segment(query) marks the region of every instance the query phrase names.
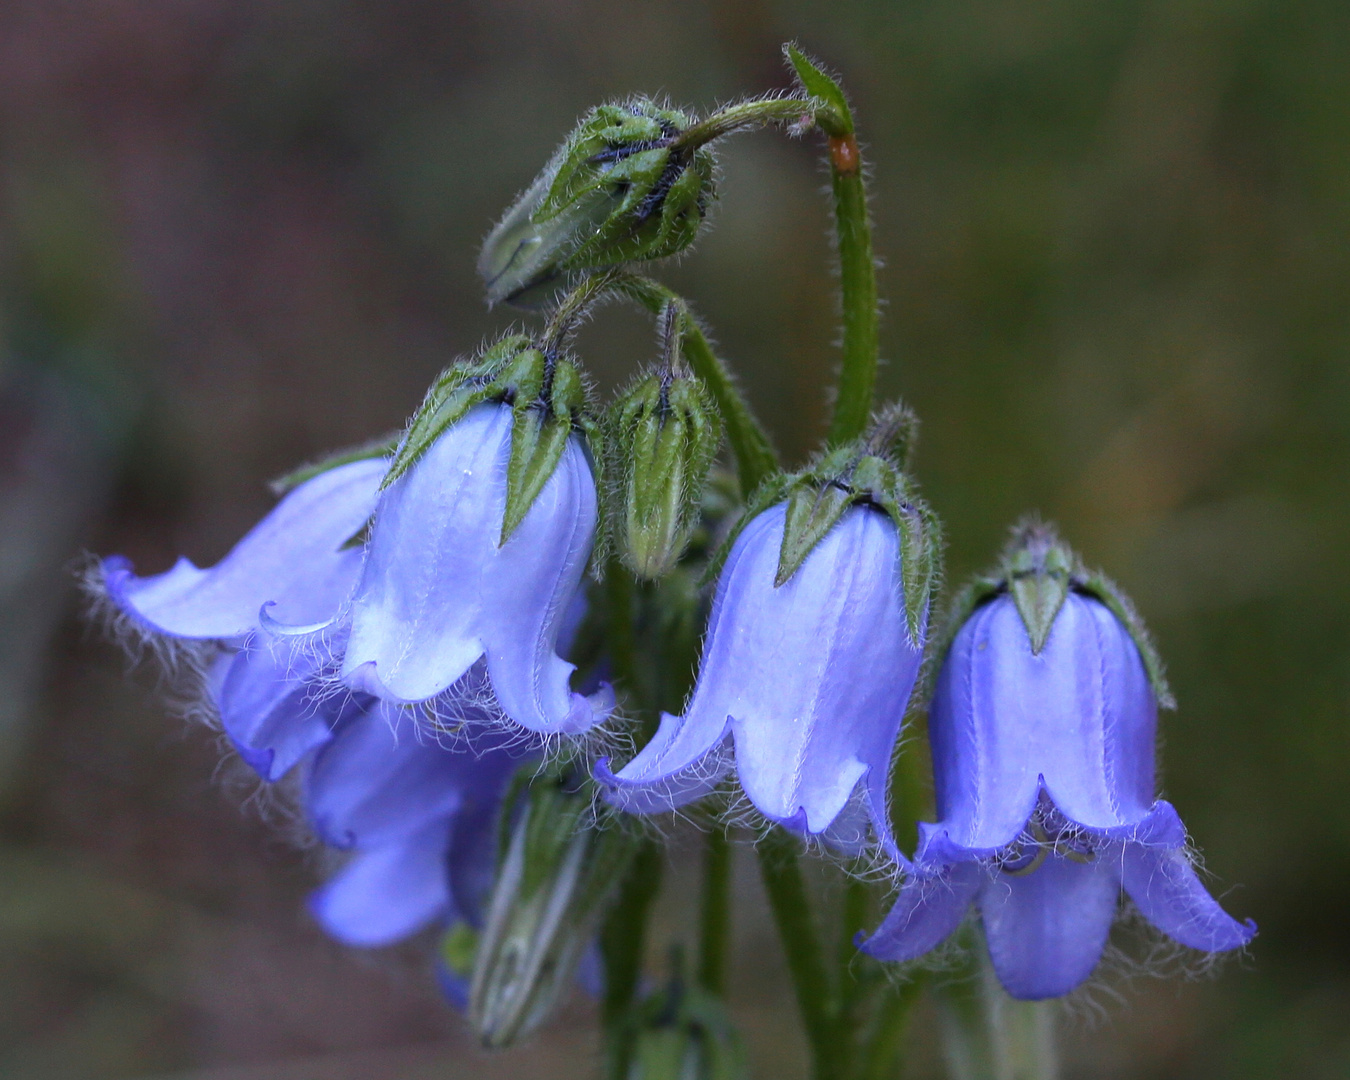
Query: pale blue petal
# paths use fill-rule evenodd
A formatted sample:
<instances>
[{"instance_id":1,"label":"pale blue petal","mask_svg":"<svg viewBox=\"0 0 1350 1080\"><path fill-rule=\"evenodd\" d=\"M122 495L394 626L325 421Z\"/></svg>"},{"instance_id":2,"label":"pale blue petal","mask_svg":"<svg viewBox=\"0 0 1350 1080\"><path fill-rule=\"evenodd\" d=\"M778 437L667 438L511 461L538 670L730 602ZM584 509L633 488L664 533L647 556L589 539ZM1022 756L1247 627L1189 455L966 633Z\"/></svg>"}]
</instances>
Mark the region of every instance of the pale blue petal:
<instances>
[{"instance_id":1,"label":"pale blue petal","mask_svg":"<svg viewBox=\"0 0 1350 1080\"><path fill-rule=\"evenodd\" d=\"M929 717L939 815L953 843L972 849L993 849L1011 842L1021 831L1036 804L1043 784L1061 813L1080 824L1101 830L1139 822L1152 805L1152 761L1157 709L1138 652L1115 617L1098 601L1072 593L1067 599L1040 654L1033 655L1026 630L1011 598L1003 595L977 610L957 635L941 671Z\"/></svg>"},{"instance_id":2,"label":"pale blue petal","mask_svg":"<svg viewBox=\"0 0 1350 1080\"><path fill-rule=\"evenodd\" d=\"M589 557L597 515L596 494L591 468L578 439L571 438L556 469L511 537L495 551L483 632L491 681L502 710L516 722L533 731L578 733L589 729L608 715L593 708L593 702L569 689L569 679L575 667L557 656L559 634L566 623Z\"/></svg>"},{"instance_id":3,"label":"pale blue petal","mask_svg":"<svg viewBox=\"0 0 1350 1080\"><path fill-rule=\"evenodd\" d=\"M374 709L343 727L315 757L306 781L306 803L313 829L327 843L344 848L370 848L419 829L434 819L447 819L470 806L499 799L507 777L525 756L524 747L508 746L508 733L488 730L473 740L459 739L443 747L407 716L398 716L398 710L387 706Z\"/></svg>"},{"instance_id":4,"label":"pale blue petal","mask_svg":"<svg viewBox=\"0 0 1350 1080\"><path fill-rule=\"evenodd\" d=\"M223 729L242 758L266 781L278 781L307 754L327 741L332 730L345 713L361 709L345 691L336 694L318 678L328 658L251 634L237 654L222 658L221 672L214 698Z\"/></svg>"},{"instance_id":5,"label":"pale blue petal","mask_svg":"<svg viewBox=\"0 0 1350 1080\"><path fill-rule=\"evenodd\" d=\"M581 732L608 716L609 696L572 693L567 682L574 668L557 656L558 638L567 621L589 556L596 519L596 494L590 465L578 440L570 440L556 470L506 544L500 546L512 425L510 407L482 404L446 431L409 472L387 490L380 504L363 575L352 605L352 628L342 673L351 686L399 703L421 702L445 692L483 656L501 710L519 725L538 732Z\"/></svg>"},{"instance_id":6,"label":"pale blue petal","mask_svg":"<svg viewBox=\"0 0 1350 1080\"><path fill-rule=\"evenodd\" d=\"M116 556L104 562L104 583L109 597L120 609L154 631L178 637L202 639L236 639L259 626L259 609L270 602L274 618L286 623L322 622L331 619L352 589L360 569L362 551L343 546L364 527L375 508L378 488L388 462L373 459L346 464L320 474L289 493L217 565L204 571L183 558L168 573L137 579L127 561Z\"/></svg>"},{"instance_id":7,"label":"pale blue petal","mask_svg":"<svg viewBox=\"0 0 1350 1080\"><path fill-rule=\"evenodd\" d=\"M505 406L484 405L474 408L433 443L419 462L384 492L378 507L364 568L352 605L352 623L342 674L355 687L389 700L417 703L442 693L466 673L485 650L480 634L504 508L506 459L511 429L511 410Z\"/></svg>"}]
</instances>

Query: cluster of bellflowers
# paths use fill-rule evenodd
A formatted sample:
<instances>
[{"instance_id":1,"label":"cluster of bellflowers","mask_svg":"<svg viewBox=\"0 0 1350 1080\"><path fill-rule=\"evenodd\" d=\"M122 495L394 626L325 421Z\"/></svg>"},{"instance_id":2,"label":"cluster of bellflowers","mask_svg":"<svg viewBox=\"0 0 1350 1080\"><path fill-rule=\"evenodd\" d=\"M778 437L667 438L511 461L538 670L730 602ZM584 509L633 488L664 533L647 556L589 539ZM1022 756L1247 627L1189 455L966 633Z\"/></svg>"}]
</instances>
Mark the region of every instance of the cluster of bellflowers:
<instances>
[{"instance_id":1,"label":"cluster of bellflowers","mask_svg":"<svg viewBox=\"0 0 1350 1080\"><path fill-rule=\"evenodd\" d=\"M961 941L1014 1001L1068 996L1094 975L1123 903L1176 943L1208 955L1244 947L1256 930L1228 916L1205 889L1177 810L1155 796L1157 710L1172 704L1154 648L1130 602L1041 522L1019 524L995 569L958 593L940 618L942 530L910 471L917 419L904 404L875 405L876 299L862 166L849 105L834 78L789 46L796 91L730 105L703 118L642 98L591 110L487 238L479 263L489 301L534 309L542 325L515 329L440 374L400 436L336 454L276 482L277 506L209 570L186 561L146 577L117 555L100 561L88 577L100 609L179 673L245 766L296 803L318 842L346 855L309 901L316 924L344 946L375 949L411 939L433 943L443 987L488 1047L506 1047L538 1028L576 984L598 998L610 1077L742 1078L746 1059L725 1009L729 922L728 838L753 842L787 957L817 1078L891 1075L903 1047L903 1018L935 949ZM844 310L843 358L828 441L805 467L786 472L685 301L641 270L690 247L716 198L715 143L761 124L827 140ZM694 949L676 949L664 981L644 973L648 913L660 882L671 813L702 828L706 850ZM606 403L598 400L572 344L576 325L614 298L637 303L656 316L658 354ZM912 781L922 740L901 738L926 711L936 803L930 824ZM803 856L843 883L817 896L802 877ZM824 949L819 931L833 921L853 947Z\"/></svg>"}]
</instances>

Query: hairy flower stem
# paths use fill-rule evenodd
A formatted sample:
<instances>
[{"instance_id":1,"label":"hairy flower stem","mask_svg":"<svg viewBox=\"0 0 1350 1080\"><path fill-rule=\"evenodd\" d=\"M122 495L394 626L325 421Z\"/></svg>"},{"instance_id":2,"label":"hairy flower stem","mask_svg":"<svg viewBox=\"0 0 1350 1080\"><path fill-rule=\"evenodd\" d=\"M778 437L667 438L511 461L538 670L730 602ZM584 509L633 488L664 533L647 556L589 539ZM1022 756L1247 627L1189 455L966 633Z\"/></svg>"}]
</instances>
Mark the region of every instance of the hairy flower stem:
<instances>
[{"instance_id":1,"label":"hairy flower stem","mask_svg":"<svg viewBox=\"0 0 1350 1080\"><path fill-rule=\"evenodd\" d=\"M840 1080L845 1075L846 1047L838 1021L838 1011L800 870L797 841L783 829L774 826L760 841L757 848L762 877L792 978L804 1027L811 1050L813 1080Z\"/></svg>"},{"instance_id":2,"label":"hairy flower stem","mask_svg":"<svg viewBox=\"0 0 1350 1080\"><path fill-rule=\"evenodd\" d=\"M673 140L675 146L696 147L735 132L774 123L810 123L813 111L812 102L804 98L788 97L746 100L719 110L701 121L691 126Z\"/></svg>"},{"instance_id":3,"label":"hairy flower stem","mask_svg":"<svg viewBox=\"0 0 1350 1080\"><path fill-rule=\"evenodd\" d=\"M747 499L763 479L778 468L777 458L768 437L753 415L728 370L717 357L701 328L682 298L663 285L651 279L624 273L613 278L612 287L659 316L666 303L678 304L684 321L683 356L694 373L704 382L722 417L728 442L735 457L742 496Z\"/></svg>"},{"instance_id":4,"label":"hairy flower stem","mask_svg":"<svg viewBox=\"0 0 1350 1080\"><path fill-rule=\"evenodd\" d=\"M833 201L840 279L843 328L841 369L836 400L828 436L828 442L836 447L861 435L871 414L879 350L879 325L875 271L863 169L856 137L851 132L829 138Z\"/></svg>"},{"instance_id":5,"label":"hairy flower stem","mask_svg":"<svg viewBox=\"0 0 1350 1080\"><path fill-rule=\"evenodd\" d=\"M706 835L700 918L700 947L698 971L698 983L712 993L722 995L725 991L731 900L731 847L725 829L715 824Z\"/></svg>"}]
</instances>

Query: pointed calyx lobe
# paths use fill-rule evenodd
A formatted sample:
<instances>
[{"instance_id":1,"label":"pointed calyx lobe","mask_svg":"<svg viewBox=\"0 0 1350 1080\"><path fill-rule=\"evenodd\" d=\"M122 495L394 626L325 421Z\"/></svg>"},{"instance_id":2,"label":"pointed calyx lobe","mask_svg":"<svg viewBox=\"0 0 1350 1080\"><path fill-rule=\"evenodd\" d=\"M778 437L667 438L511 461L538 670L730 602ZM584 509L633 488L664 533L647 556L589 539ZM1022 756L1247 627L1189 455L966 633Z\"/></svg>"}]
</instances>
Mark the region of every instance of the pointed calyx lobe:
<instances>
[{"instance_id":1,"label":"pointed calyx lobe","mask_svg":"<svg viewBox=\"0 0 1350 1080\"><path fill-rule=\"evenodd\" d=\"M1011 597L1029 638L1034 656L1042 652L1058 615L1069 595L1076 593L1100 601L1123 625L1139 653L1159 707L1174 708L1176 704L1166 681L1161 659L1145 626L1128 597L1102 572L1088 570L1079 556L1060 537L1054 526L1032 516L1016 524L996 568L972 581L957 594L936 646L935 657L940 663L960 629L978 608L1003 594Z\"/></svg>"},{"instance_id":2,"label":"pointed calyx lobe","mask_svg":"<svg viewBox=\"0 0 1350 1080\"><path fill-rule=\"evenodd\" d=\"M766 484L747 513L747 519L763 506L787 499L786 519L775 584L783 586L852 505L870 505L888 516L899 534L899 571L904 587L906 628L911 641L920 642L939 572L941 537L940 521L919 496L916 487L904 470L913 443L916 424L912 413L898 404L879 413L868 433L858 440L826 452L802 472L773 484Z\"/></svg>"},{"instance_id":3,"label":"pointed calyx lobe","mask_svg":"<svg viewBox=\"0 0 1350 1080\"><path fill-rule=\"evenodd\" d=\"M443 433L477 405L493 401L511 406L513 417L510 454L507 472L507 495L499 543L505 543L516 530L559 464L570 436L577 427L592 434L591 422L585 413L586 391L580 371L572 360L548 354L525 335L505 336L474 361L457 363L446 369L436 380L412 420L381 486L387 489L416 464Z\"/></svg>"}]
</instances>

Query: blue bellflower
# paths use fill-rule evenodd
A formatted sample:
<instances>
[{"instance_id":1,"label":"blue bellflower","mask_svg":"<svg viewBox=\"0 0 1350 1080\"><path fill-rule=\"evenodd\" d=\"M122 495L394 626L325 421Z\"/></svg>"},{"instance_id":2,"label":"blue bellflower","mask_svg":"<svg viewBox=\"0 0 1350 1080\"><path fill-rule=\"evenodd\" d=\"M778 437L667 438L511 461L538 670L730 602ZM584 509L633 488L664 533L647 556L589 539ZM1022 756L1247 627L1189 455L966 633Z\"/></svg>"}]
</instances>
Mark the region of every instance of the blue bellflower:
<instances>
[{"instance_id":1,"label":"blue bellflower","mask_svg":"<svg viewBox=\"0 0 1350 1080\"><path fill-rule=\"evenodd\" d=\"M513 413L508 405L486 404L476 406L441 435L420 460L382 494L365 563L350 607L350 631L341 670L348 684L389 701L424 702L447 691L481 661L503 713L520 726L539 733L582 733L607 716L613 701L607 689L588 697L570 691L569 678L574 668L556 654L558 636L589 559L597 517L596 490L590 464L577 436L570 436L559 463L518 526L502 542Z\"/></svg>"},{"instance_id":2,"label":"blue bellflower","mask_svg":"<svg viewBox=\"0 0 1350 1080\"><path fill-rule=\"evenodd\" d=\"M675 808L709 792L734 766L747 797L766 818L800 832L821 835L846 849L864 845L869 821L878 839L891 849L885 794L891 754L922 659L922 648L907 635L897 531L889 517L869 506L855 505L844 512L785 583L776 585L787 511L782 502L753 518L736 540L718 582L696 687L682 716L664 715L655 738L616 775L601 761L596 770L614 805L639 814Z\"/></svg>"},{"instance_id":3,"label":"blue bellflower","mask_svg":"<svg viewBox=\"0 0 1350 1080\"><path fill-rule=\"evenodd\" d=\"M597 515L595 483L579 438L569 438L559 463L510 537L502 541L513 411L503 404L476 406L438 437L418 462L381 492L389 461L378 457L329 468L295 488L216 566L202 570L183 558L167 573L139 579L120 556L103 560L100 585L106 598L141 634L160 642L247 643L248 663L298 665L369 696L397 704L429 703L426 711L457 719L468 698L481 705L484 685L491 687L492 715L538 733L582 733L607 716L614 702L607 686L585 697L569 689L572 666L557 656L557 644L589 558ZM246 757L250 740L266 736L268 701L240 702L225 712L248 727L228 730ZM249 693L296 692L313 679L258 680L224 674L218 691L231 702L247 687ZM281 775L321 736L321 722L315 718L266 770ZM368 545L352 542L370 524Z\"/></svg>"},{"instance_id":4,"label":"blue bellflower","mask_svg":"<svg viewBox=\"0 0 1350 1080\"><path fill-rule=\"evenodd\" d=\"M1044 562L1030 572L1042 575L1038 597L1018 594L1028 578L1013 575L962 624L942 665L929 715L939 822L921 825L918 851L892 911L862 949L881 960L911 960L933 949L958 927L973 902L979 911L994 972L1010 995L1030 1001L1067 994L1090 977L1105 946L1122 887L1146 919L1181 944L1209 952L1236 949L1251 940L1256 926L1229 918L1203 888L1187 854L1185 829L1171 804L1154 798L1158 693L1135 637L1105 599L1130 618L1130 609L1112 593L1093 594L1069 579L1067 558L1058 583L1045 576ZM1042 528L1031 533L1033 549L1056 551Z\"/></svg>"}]
</instances>

